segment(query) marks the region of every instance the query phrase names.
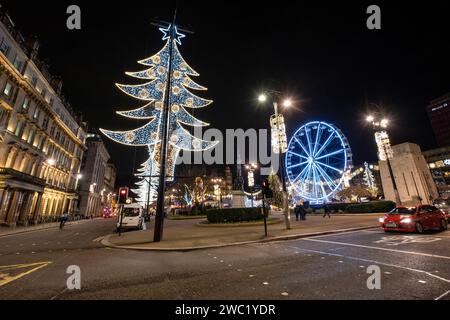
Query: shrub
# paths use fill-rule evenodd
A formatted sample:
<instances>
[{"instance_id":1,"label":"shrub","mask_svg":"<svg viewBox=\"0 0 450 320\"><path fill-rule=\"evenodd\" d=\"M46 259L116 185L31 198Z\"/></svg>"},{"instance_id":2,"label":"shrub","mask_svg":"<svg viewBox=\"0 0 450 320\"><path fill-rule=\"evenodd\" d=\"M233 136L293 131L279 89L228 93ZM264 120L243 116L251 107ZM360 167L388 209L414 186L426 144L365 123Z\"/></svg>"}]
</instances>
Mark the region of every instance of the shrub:
<instances>
[{"instance_id":1,"label":"shrub","mask_svg":"<svg viewBox=\"0 0 450 320\"><path fill-rule=\"evenodd\" d=\"M358 204L348 205L346 211L349 213L379 213L386 212L390 211L395 208L396 204L394 202L390 201L375 201L373 202L364 203Z\"/></svg>"},{"instance_id":2,"label":"shrub","mask_svg":"<svg viewBox=\"0 0 450 320\"><path fill-rule=\"evenodd\" d=\"M213 209L207 211L207 219L209 223L226 223L241 222L258 221L263 219L263 216L261 212L261 208L233 208L229 209ZM268 211L266 207L266 218L268 215Z\"/></svg>"},{"instance_id":3,"label":"shrub","mask_svg":"<svg viewBox=\"0 0 450 320\"><path fill-rule=\"evenodd\" d=\"M180 210L176 213L181 216L200 216L206 214L203 211L199 210L194 210L183 209L185 210Z\"/></svg>"}]
</instances>

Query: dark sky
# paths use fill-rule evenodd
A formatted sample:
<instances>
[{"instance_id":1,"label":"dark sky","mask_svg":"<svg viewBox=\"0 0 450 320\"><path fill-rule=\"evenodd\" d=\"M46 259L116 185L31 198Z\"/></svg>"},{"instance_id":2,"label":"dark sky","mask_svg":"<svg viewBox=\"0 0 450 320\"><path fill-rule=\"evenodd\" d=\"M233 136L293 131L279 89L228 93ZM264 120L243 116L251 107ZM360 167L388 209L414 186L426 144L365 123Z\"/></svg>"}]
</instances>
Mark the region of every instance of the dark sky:
<instances>
[{"instance_id":1,"label":"dark sky","mask_svg":"<svg viewBox=\"0 0 450 320\"><path fill-rule=\"evenodd\" d=\"M450 1L413 2L409 1L370 2L358 1L184 1L179 3L178 24L191 26L196 33L184 39L181 51L187 62L201 74L196 81L210 89L201 96L215 100L211 106L196 112L195 116L217 128L266 128L272 108L257 106L255 98L259 89L268 84L297 98L298 110L286 111L288 132L292 133L300 125L310 120L323 120L331 122L341 129L350 142L356 164L377 159L371 130L364 123L367 101L382 104L392 123L391 130L393 143L416 142L425 150L436 147L425 109L429 101L450 91L450 34ZM155 18L171 20L175 1L39 1L27 2L2 0L22 34L38 36L41 43L40 57L50 60L52 73L63 77L65 94L75 109L82 111L91 126L112 129L126 129L136 127L137 122L117 116L115 110L135 109L137 101L126 96L114 87L114 83L134 83L124 72L142 70L136 61L149 56L162 49L161 33L149 23ZM131 174L134 160L133 149L106 141L114 163L118 166L122 181ZM82 31L70 31L66 29L66 7L71 4L78 4L82 11ZM382 30L371 31L366 28L366 7L371 4L378 4L382 11ZM142 162L144 154L137 150L138 163Z\"/></svg>"}]
</instances>

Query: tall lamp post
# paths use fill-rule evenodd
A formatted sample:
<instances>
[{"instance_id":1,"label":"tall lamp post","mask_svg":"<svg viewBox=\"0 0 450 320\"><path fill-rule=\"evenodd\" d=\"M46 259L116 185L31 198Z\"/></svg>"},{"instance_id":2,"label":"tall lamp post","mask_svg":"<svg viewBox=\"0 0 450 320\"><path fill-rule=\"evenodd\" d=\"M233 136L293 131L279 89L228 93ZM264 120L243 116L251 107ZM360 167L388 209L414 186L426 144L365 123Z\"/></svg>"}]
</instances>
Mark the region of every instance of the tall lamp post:
<instances>
[{"instance_id":1,"label":"tall lamp post","mask_svg":"<svg viewBox=\"0 0 450 320\"><path fill-rule=\"evenodd\" d=\"M393 159L393 151L390 143L389 136L387 132L387 128L389 124L389 120L376 113L372 113L366 117L366 122L371 123L378 149L378 157L380 161L386 161L388 167L389 173L393 187L395 199L396 204L401 205L401 202L397 186L393 172L391 164L391 160Z\"/></svg>"},{"instance_id":2,"label":"tall lamp post","mask_svg":"<svg viewBox=\"0 0 450 320\"><path fill-rule=\"evenodd\" d=\"M246 168L248 172L248 186L250 187L251 193L251 203L252 209L254 206L254 184L255 186L254 177L254 172L258 167L256 164L252 163L248 165L246 165Z\"/></svg>"},{"instance_id":3,"label":"tall lamp post","mask_svg":"<svg viewBox=\"0 0 450 320\"><path fill-rule=\"evenodd\" d=\"M283 206L285 218L286 228L290 230L290 216L289 211L287 190L285 180L285 173L283 155L288 149L284 117L279 111L279 102L281 98L281 93L273 90L268 90L258 96L259 103L264 103L269 100L271 100L274 108L274 114L270 118L272 151L279 155L280 171L280 179L282 184L283 198ZM288 108L292 106L292 100L288 99L285 99L280 103L283 108Z\"/></svg>"}]
</instances>

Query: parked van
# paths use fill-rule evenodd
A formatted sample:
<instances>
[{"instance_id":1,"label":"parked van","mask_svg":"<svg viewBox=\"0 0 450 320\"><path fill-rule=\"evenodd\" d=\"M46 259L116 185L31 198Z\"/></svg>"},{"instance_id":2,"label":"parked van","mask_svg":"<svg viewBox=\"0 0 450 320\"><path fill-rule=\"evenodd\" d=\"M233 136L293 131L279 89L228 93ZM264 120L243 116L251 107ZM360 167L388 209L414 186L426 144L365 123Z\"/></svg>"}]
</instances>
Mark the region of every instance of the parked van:
<instances>
[{"instance_id":1,"label":"parked van","mask_svg":"<svg viewBox=\"0 0 450 320\"><path fill-rule=\"evenodd\" d=\"M139 204L136 203L132 204L125 204L122 210L122 213L118 215L117 228L118 232L120 228L121 218L122 215L122 230L127 229L132 229L141 230L143 227L144 220L142 207Z\"/></svg>"}]
</instances>

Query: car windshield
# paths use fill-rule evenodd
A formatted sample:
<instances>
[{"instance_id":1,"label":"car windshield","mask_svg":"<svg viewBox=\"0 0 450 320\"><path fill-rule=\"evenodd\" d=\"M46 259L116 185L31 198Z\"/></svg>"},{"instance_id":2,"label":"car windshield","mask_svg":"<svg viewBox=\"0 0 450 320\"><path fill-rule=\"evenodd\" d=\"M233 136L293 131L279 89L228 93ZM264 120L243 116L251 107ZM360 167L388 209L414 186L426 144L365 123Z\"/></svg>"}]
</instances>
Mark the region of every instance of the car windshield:
<instances>
[{"instance_id":1,"label":"car windshield","mask_svg":"<svg viewBox=\"0 0 450 320\"><path fill-rule=\"evenodd\" d=\"M140 212L139 208L124 208L123 210L125 218L126 217L135 217L139 216Z\"/></svg>"},{"instance_id":2,"label":"car windshield","mask_svg":"<svg viewBox=\"0 0 450 320\"><path fill-rule=\"evenodd\" d=\"M415 214L417 208L415 207L399 207L401 208L396 208L392 210L389 214L411 214Z\"/></svg>"}]
</instances>

